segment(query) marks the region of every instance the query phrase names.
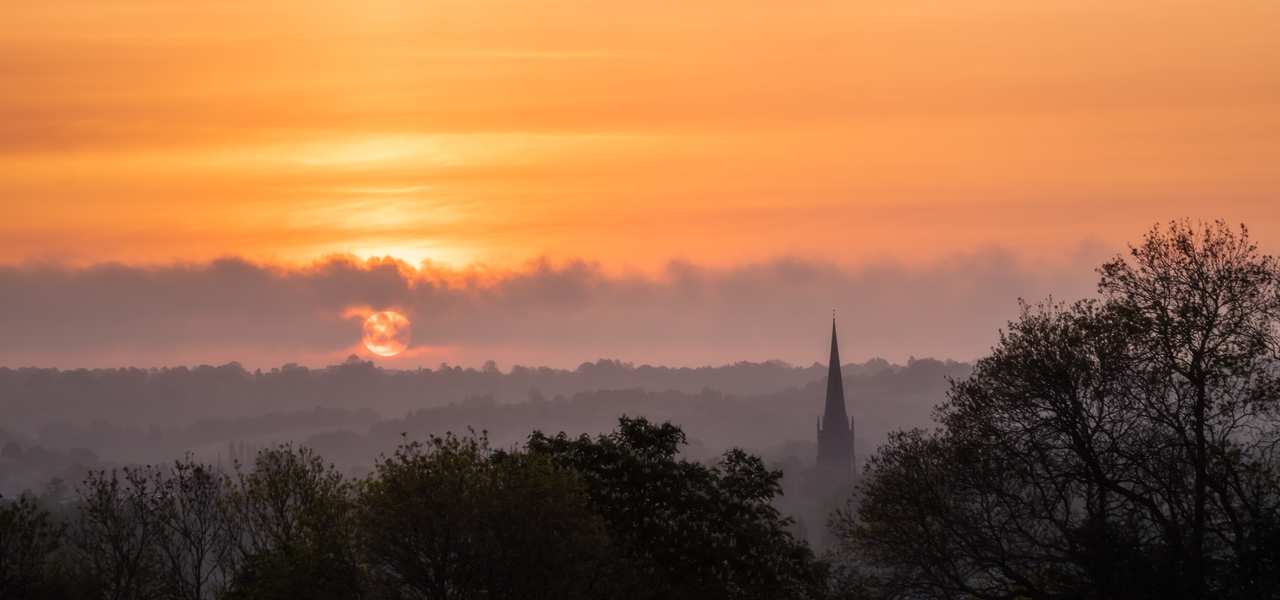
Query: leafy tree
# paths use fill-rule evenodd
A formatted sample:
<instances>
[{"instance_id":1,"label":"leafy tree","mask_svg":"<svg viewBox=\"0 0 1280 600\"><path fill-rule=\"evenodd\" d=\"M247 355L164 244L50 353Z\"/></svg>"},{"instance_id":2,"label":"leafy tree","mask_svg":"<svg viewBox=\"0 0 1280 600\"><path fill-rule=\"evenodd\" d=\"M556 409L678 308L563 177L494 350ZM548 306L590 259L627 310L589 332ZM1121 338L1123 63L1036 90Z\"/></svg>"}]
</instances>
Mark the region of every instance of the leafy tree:
<instances>
[{"instance_id":1,"label":"leafy tree","mask_svg":"<svg viewBox=\"0 0 1280 600\"><path fill-rule=\"evenodd\" d=\"M234 566L228 598L270 599L275 598L357 598L363 593L362 578L354 545L356 535L352 484L311 450L285 444L258 452L251 470L246 472L238 468L227 497L228 518L235 523L232 555Z\"/></svg>"},{"instance_id":2,"label":"leafy tree","mask_svg":"<svg viewBox=\"0 0 1280 600\"><path fill-rule=\"evenodd\" d=\"M533 434L527 447L535 455L544 455L583 474L593 507L603 518L614 550L609 573L614 598L786 598L807 597L821 593L822 574L807 546L793 538L786 528L790 521L780 515L770 502L780 491L781 472L767 470L760 459L738 450L728 451L716 465L708 466L678 458L679 448L687 442L681 429L669 423L654 425L644 419L622 418L616 431L599 437Z\"/></svg>"},{"instance_id":3,"label":"leafy tree","mask_svg":"<svg viewBox=\"0 0 1280 600\"><path fill-rule=\"evenodd\" d=\"M402 444L391 457L385 457L360 492L362 542L373 576L389 596L434 599L475 598L520 598L539 599L591 597L600 577L594 567L606 544L599 521L589 510L586 495L578 475L541 457L519 452L493 452L484 438L447 436Z\"/></svg>"},{"instance_id":4,"label":"leafy tree","mask_svg":"<svg viewBox=\"0 0 1280 600\"><path fill-rule=\"evenodd\" d=\"M1243 229L1235 233L1220 222L1197 229L1179 222L1151 232L1127 259L1116 258L1101 268L1100 301L1028 306L968 379L954 384L947 402L937 410L940 431L896 434L872 459L855 505L834 519L846 557L861 565L874 592L884 597L1077 598L1148 597L1272 597L1280 591L1275 573L1280 502L1277 356L1280 315L1280 271L1272 258L1259 255Z\"/></svg>"}]
</instances>

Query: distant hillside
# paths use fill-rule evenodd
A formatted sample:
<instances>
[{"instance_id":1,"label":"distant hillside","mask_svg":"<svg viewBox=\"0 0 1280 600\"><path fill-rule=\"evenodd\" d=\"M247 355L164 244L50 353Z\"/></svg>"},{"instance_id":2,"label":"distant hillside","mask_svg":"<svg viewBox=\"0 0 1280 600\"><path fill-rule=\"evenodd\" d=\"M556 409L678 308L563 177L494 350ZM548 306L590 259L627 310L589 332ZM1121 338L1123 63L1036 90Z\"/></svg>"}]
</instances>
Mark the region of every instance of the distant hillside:
<instances>
[{"instance_id":1,"label":"distant hillside","mask_svg":"<svg viewBox=\"0 0 1280 600\"><path fill-rule=\"evenodd\" d=\"M154 370L127 369L107 370L0 369L0 445L12 444L10 453L0 457L0 492L39 483L41 478L98 464L165 461L187 452L228 460L254 447L289 440L308 443L335 462L356 469L368 466L378 453L392 449L404 432L413 437L448 431L486 431L496 446L519 443L532 431L592 433L610 430L622 413L672 421L683 426L691 439L690 455L710 455L732 446L749 448L777 461L811 462L816 417L820 414L825 388L825 367L796 367L777 362L747 363L696 369L638 366L611 361L588 362L574 370L515 368L506 373L493 369L383 370L367 362L352 361L320 370L289 366L267 372L247 372L238 365ZM927 359L896 366L880 360L842 367L850 412L857 421L856 453L864 459L891 429L929 425L931 408L944 398L949 378L962 378L970 372L969 364Z\"/></svg>"},{"instance_id":2,"label":"distant hillside","mask_svg":"<svg viewBox=\"0 0 1280 600\"><path fill-rule=\"evenodd\" d=\"M674 390L693 394L708 388L735 395L759 395L803 385L825 375L825 366L798 367L779 362L752 363L744 362L717 367L681 368L635 365L608 360L584 363L574 370L516 366L503 373L491 362L479 369L448 366L408 371L384 369L353 358L344 363L318 369L289 365L267 371L247 371L240 364L152 369L125 368L117 369L67 370L36 368L0 368L0 419L12 427L33 427L56 421L126 423L133 425L177 425L210 418L231 418L321 407L374 410L384 415L398 415L421 408L445 405L468 397L486 395L500 402L520 402L535 394L550 397L604 389ZM850 374L873 373L891 366L881 359L844 367Z\"/></svg>"}]
</instances>

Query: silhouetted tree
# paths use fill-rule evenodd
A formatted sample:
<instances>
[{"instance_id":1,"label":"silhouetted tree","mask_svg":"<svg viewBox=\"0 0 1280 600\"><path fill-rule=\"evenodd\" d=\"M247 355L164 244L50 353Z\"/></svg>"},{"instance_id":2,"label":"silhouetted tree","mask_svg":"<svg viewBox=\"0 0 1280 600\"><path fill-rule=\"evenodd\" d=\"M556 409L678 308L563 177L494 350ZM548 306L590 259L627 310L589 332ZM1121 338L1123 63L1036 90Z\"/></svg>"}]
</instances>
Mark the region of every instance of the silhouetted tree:
<instances>
[{"instance_id":1,"label":"silhouetted tree","mask_svg":"<svg viewBox=\"0 0 1280 600\"><path fill-rule=\"evenodd\" d=\"M492 452L483 438L448 436L404 444L378 464L374 475L365 483L360 495L363 547L374 578L388 596L445 600L454 598L539 599L592 597L600 575L594 567L607 548L599 520L589 509L585 491L577 474L540 457L517 452Z\"/></svg>"},{"instance_id":2,"label":"silhouetted tree","mask_svg":"<svg viewBox=\"0 0 1280 600\"><path fill-rule=\"evenodd\" d=\"M158 471L157 493L150 497L152 515L160 525L156 541L163 562L167 592L172 597L184 600L202 600L213 597L225 579L225 571L232 547L231 525L224 510L226 483L223 475L210 465L198 463L190 455L183 460L177 461L166 471Z\"/></svg>"},{"instance_id":3,"label":"silhouetted tree","mask_svg":"<svg viewBox=\"0 0 1280 600\"><path fill-rule=\"evenodd\" d=\"M233 524L233 570L228 598L280 599L293 598L359 598L363 591L363 579L354 545L356 537L352 484L311 450L286 444L258 452L249 471L238 468L227 497L228 517Z\"/></svg>"},{"instance_id":4,"label":"silhouetted tree","mask_svg":"<svg viewBox=\"0 0 1280 600\"><path fill-rule=\"evenodd\" d=\"M1185 224L1174 224L1164 231L1154 229L1126 260L1117 258L1102 267L1099 290L1129 328L1131 358L1141 391L1134 399L1142 418L1158 426L1171 471L1151 493L1169 504L1165 511L1177 525L1180 580L1196 599L1229 591L1252 597L1249 586L1258 577L1256 525L1275 522L1277 499L1275 448L1280 439L1279 415L1280 391L1276 359L1280 344L1280 266L1273 257L1259 255L1244 226L1237 233L1219 221L1198 231Z\"/></svg>"},{"instance_id":5,"label":"silhouetted tree","mask_svg":"<svg viewBox=\"0 0 1280 600\"><path fill-rule=\"evenodd\" d=\"M78 489L77 520L72 534L76 560L84 575L99 592L101 598L112 600L130 600L159 597L161 589L162 560L156 542L161 533L161 525L154 516L152 507L153 497L158 494L159 472L151 466L118 470L91 472Z\"/></svg>"},{"instance_id":6,"label":"silhouetted tree","mask_svg":"<svg viewBox=\"0 0 1280 600\"><path fill-rule=\"evenodd\" d=\"M155 598L198 600L215 597L225 583L236 525L226 517L226 478L214 467L196 462L189 456L167 468L148 466L90 473L78 490L77 521L72 534L78 572L105 598L116 600Z\"/></svg>"},{"instance_id":7,"label":"silhouetted tree","mask_svg":"<svg viewBox=\"0 0 1280 600\"><path fill-rule=\"evenodd\" d=\"M645 420L623 417L614 433L597 437L548 436L535 431L528 444L531 453L548 456L582 474L587 484L593 509L602 515L614 547L609 579L616 584L612 598L800 598L820 595L824 584L822 572L806 545L794 539L787 530L789 522L770 503L780 490L781 473L768 470L758 458L738 450L728 451L716 465L708 466L678 458L679 448L687 442L681 429L669 423L654 425Z\"/></svg>"},{"instance_id":8,"label":"silhouetted tree","mask_svg":"<svg viewBox=\"0 0 1280 600\"><path fill-rule=\"evenodd\" d=\"M6 500L0 496L0 598L33 598L42 597L53 591L56 566L54 556L61 544L65 528L60 524L54 522L49 512L40 507L32 496L24 494L15 500Z\"/></svg>"},{"instance_id":9,"label":"silhouetted tree","mask_svg":"<svg viewBox=\"0 0 1280 600\"><path fill-rule=\"evenodd\" d=\"M1259 255L1243 229L1236 233L1219 222L1199 230L1177 223L1152 231L1127 260L1118 258L1101 268L1100 301L1028 306L968 379L954 384L947 402L938 409L939 431L898 433L871 460L855 506L834 519L847 559L861 566L873 592L883 597L1080 598L1272 597L1280 591L1275 573L1280 502L1277 356L1280 315L1280 270L1273 259Z\"/></svg>"}]
</instances>

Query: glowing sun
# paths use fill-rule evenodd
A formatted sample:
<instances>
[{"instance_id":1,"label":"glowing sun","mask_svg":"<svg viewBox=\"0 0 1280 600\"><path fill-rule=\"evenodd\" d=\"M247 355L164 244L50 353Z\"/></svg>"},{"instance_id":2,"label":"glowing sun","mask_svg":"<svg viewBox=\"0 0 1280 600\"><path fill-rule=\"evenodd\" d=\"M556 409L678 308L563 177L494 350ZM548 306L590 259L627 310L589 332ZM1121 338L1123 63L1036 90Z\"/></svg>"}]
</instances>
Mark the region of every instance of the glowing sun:
<instances>
[{"instance_id":1,"label":"glowing sun","mask_svg":"<svg viewBox=\"0 0 1280 600\"><path fill-rule=\"evenodd\" d=\"M404 351L409 346L411 327L411 323L404 315L393 311L382 311L370 315L363 324L363 343L370 352L382 357L393 357Z\"/></svg>"}]
</instances>

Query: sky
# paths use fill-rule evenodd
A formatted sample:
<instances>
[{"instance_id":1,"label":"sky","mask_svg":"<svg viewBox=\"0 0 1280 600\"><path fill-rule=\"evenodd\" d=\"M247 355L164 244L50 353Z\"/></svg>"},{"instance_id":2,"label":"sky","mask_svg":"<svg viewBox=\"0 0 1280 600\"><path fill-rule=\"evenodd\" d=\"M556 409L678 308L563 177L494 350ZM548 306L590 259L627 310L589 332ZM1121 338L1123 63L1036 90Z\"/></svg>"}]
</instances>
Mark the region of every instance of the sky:
<instances>
[{"instance_id":1,"label":"sky","mask_svg":"<svg viewBox=\"0 0 1280 600\"><path fill-rule=\"evenodd\" d=\"M1089 0L901 2L517 2L513 0L202 2L44 0L7 5L0 41L0 300L0 365L81 366L300 362L321 364L361 350L353 311L401 308L413 321L414 346L388 366L483 362L567 365L603 357L664 364L700 364L776 358L804 364L821 359L830 309L841 315L848 357L981 356L1017 308L1017 298L1078 297L1092 290L1092 268L1156 223L1177 218L1245 221L1265 250L1280 246L1280 2Z\"/></svg>"}]
</instances>

